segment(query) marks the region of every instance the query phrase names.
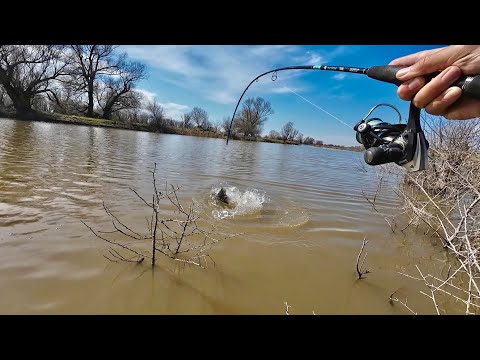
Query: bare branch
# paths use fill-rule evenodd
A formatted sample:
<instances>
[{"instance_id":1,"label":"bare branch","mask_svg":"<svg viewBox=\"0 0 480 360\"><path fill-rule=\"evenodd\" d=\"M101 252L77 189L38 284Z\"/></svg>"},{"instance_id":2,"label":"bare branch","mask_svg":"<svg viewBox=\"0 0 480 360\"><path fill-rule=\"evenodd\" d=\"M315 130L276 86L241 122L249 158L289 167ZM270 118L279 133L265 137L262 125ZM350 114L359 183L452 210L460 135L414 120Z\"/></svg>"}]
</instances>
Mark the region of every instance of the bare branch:
<instances>
[{"instance_id":1,"label":"bare branch","mask_svg":"<svg viewBox=\"0 0 480 360\"><path fill-rule=\"evenodd\" d=\"M89 226L82 220L80 220L94 235L103 240L109 243L120 247L137 255L141 257L144 257L151 258L150 256L143 254L122 244L106 238L102 236L101 236L97 233Z\"/></svg>"},{"instance_id":2,"label":"bare branch","mask_svg":"<svg viewBox=\"0 0 480 360\"><path fill-rule=\"evenodd\" d=\"M290 315L289 313L289 309L292 307L289 305L288 305L287 301L284 302L285 308L285 313L286 315Z\"/></svg>"},{"instance_id":3,"label":"bare branch","mask_svg":"<svg viewBox=\"0 0 480 360\"><path fill-rule=\"evenodd\" d=\"M152 207L154 205L149 203L142 197L142 196L137 193L137 191L130 187L128 188L135 193L139 199L141 199L148 207Z\"/></svg>"},{"instance_id":4,"label":"bare branch","mask_svg":"<svg viewBox=\"0 0 480 360\"><path fill-rule=\"evenodd\" d=\"M391 303L393 304L393 302L398 302L404 306L408 311L415 315L419 315L417 313L410 308L407 304L408 299L404 299L406 300L404 302L399 299L396 297L394 297L394 296L397 291L395 291L395 292L391 294L389 298Z\"/></svg>"},{"instance_id":5,"label":"bare branch","mask_svg":"<svg viewBox=\"0 0 480 360\"><path fill-rule=\"evenodd\" d=\"M146 258L151 259L151 266L155 265L158 253L185 265L193 265L206 269L210 263L215 263L208 252L213 246L222 240L240 234L227 234L220 232L215 225L202 220L203 227L198 221L201 215L194 209L194 202L188 208L181 204L177 192L181 187L166 184L165 194L157 190L156 173L156 163L152 172L152 182L153 188L152 203L148 203L138 192L130 188L141 201L148 206L151 212L147 224L148 235L143 235L139 232L126 225L103 203L104 210L111 220L115 231L100 231L96 232L89 226L84 223L92 232L96 236L103 240L124 250L134 253L137 256L129 257L123 255L115 249L111 248L108 256L103 256L112 261L141 262ZM176 208L172 217L162 218L160 214L161 208L159 203L163 200L167 201ZM140 245L144 242L150 243L150 254L146 255L137 250L132 248L130 243ZM107 235L118 235L123 237L122 242L111 239ZM135 240L128 243L129 238Z\"/></svg>"},{"instance_id":6,"label":"bare branch","mask_svg":"<svg viewBox=\"0 0 480 360\"><path fill-rule=\"evenodd\" d=\"M358 275L358 279L362 279L363 275L370 273L370 271L364 268L363 267L365 261L367 256L367 254L366 252L360 265L360 259L365 247L365 245L369 242L365 240L367 239L365 237L362 242L362 246L359 253L357 257L356 264L356 270Z\"/></svg>"}]
</instances>

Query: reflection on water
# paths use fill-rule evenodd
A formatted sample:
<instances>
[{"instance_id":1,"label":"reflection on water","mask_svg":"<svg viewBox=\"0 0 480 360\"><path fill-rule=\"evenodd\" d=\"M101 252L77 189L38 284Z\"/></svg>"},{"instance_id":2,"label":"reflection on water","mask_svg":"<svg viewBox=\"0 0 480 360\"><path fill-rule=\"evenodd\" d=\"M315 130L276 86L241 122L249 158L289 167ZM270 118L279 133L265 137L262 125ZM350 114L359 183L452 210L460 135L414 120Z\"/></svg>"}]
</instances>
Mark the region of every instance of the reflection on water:
<instances>
[{"instance_id":1,"label":"reflection on water","mask_svg":"<svg viewBox=\"0 0 480 360\"><path fill-rule=\"evenodd\" d=\"M90 127L17 121L0 119L0 285L3 290L0 299L0 313L38 313L283 314L285 300L292 306L290 313L321 314L388 314L405 313L403 309L391 306L387 297L400 288L409 299L409 305L422 313L434 313L434 308L419 294L420 286L397 273L413 271L415 264L437 272L447 265L440 248L427 239L392 233L383 216L373 210L361 193L374 194L376 190L375 174L372 168L361 169L362 154L314 147L232 141L227 147L223 140ZM202 206L202 214L243 235L224 241L211 252L217 266L207 270L180 267L168 259L163 259L153 272L146 264L110 263L102 256L107 245L92 235L79 220L84 221L99 229L110 230L111 226L102 206L103 201L120 218L133 227L145 229L148 209L129 188L133 188L145 197L151 196L153 163L157 163L158 184L175 184L182 187L178 194L183 202L194 201ZM376 209L385 214L394 214L400 206L387 178L376 200ZM362 281L356 281L355 260L364 237L369 238L367 266L372 272ZM212 201L212 195L224 185L233 203L232 207L224 207Z\"/></svg>"}]
</instances>

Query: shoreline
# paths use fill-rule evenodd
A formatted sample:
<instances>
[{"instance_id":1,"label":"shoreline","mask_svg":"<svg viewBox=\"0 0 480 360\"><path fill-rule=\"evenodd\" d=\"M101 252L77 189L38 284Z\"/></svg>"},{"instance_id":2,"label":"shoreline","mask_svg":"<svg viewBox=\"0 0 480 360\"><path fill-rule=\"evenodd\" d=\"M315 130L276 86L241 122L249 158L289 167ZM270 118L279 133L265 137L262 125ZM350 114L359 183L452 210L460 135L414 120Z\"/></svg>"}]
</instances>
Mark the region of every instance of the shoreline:
<instances>
[{"instance_id":1,"label":"shoreline","mask_svg":"<svg viewBox=\"0 0 480 360\"><path fill-rule=\"evenodd\" d=\"M138 124L124 124L110 120L91 118L81 116L60 114L58 113L49 113L41 111L37 111L27 114L24 116L19 116L14 112L6 111L2 109L0 112L0 117L16 120L25 121L35 121L53 123L57 123L75 125L81 125L101 127L116 128L139 131L145 131L152 132L146 125Z\"/></svg>"},{"instance_id":2,"label":"shoreline","mask_svg":"<svg viewBox=\"0 0 480 360\"><path fill-rule=\"evenodd\" d=\"M156 133L182 135L199 137L220 138L226 138L226 136L222 133L199 129L187 129L181 128L169 129L165 132L155 131L145 124L135 123L122 123L112 120L84 117L85 116L70 115L55 113L50 113L37 110L24 116L18 116L15 111L9 111L4 109L0 109L0 118L3 118L22 121L34 121L75 125L81 125L99 127L122 129L126 130L150 132ZM356 152L364 151L359 147L335 145L330 144L324 145L312 145L306 145L307 146ZM251 141L271 143L283 144L282 140L259 137L255 140L251 139L246 140L238 139L234 139L241 141ZM299 145L297 142L287 141L284 145Z\"/></svg>"}]
</instances>

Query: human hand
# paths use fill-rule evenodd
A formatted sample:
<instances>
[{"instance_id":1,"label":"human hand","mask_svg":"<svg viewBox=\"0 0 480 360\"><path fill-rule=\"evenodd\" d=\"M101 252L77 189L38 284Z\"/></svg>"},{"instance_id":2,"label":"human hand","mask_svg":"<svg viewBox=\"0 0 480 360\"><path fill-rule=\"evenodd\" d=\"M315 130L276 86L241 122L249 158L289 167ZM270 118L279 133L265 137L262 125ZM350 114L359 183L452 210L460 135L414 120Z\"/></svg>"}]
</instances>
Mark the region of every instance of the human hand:
<instances>
[{"instance_id":1,"label":"human hand","mask_svg":"<svg viewBox=\"0 0 480 360\"><path fill-rule=\"evenodd\" d=\"M423 51L393 60L389 65L409 66L397 72L397 78L404 82L397 90L399 97L404 100L412 100L414 105L420 108L424 108L429 113L435 115L441 115L449 119L463 120L480 116L480 100L461 97L462 91L458 86L451 86L459 79L462 74L469 75L480 75L480 45L455 45L442 48ZM427 84L424 76L438 71L442 71Z\"/></svg>"}]
</instances>

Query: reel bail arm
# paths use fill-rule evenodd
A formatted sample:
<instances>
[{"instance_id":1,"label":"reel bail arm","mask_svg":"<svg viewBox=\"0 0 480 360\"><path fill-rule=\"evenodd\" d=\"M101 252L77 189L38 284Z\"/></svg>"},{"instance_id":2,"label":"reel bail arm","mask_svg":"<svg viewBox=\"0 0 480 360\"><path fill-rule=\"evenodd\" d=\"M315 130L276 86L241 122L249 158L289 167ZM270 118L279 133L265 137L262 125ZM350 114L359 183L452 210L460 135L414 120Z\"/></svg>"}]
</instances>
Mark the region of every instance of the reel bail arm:
<instances>
[{"instance_id":1,"label":"reel bail arm","mask_svg":"<svg viewBox=\"0 0 480 360\"><path fill-rule=\"evenodd\" d=\"M384 122L378 118L366 119L376 107L371 110L367 116L355 125L354 129L357 133L357 141L361 143L365 148L364 159L367 164L374 166L393 162L403 167L410 172L420 171L426 169L428 160L428 149L429 145L422 130L420 122L420 115L421 109L416 107L410 101L410 107L408 120L407 124L391 124ZM380 104L394 107L387 104Z\"/></svg>"}]
</instances>

